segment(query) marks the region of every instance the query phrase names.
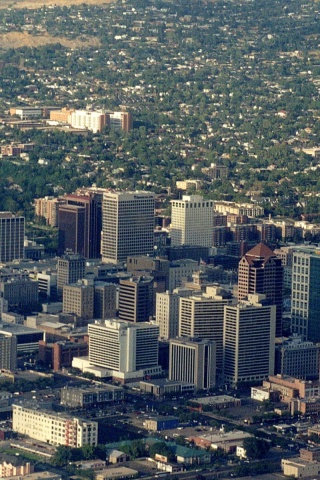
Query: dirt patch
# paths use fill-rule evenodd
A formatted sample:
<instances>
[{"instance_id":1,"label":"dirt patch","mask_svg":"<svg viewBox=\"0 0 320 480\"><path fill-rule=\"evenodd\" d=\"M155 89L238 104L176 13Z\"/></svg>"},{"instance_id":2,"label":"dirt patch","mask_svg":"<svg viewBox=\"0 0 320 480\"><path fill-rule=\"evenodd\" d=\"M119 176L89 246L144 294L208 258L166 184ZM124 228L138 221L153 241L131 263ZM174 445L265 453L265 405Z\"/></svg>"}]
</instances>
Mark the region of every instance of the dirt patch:
<instances>
[{"instance_id":1,"label":"dirt patch","mask_svg":"<svg viewBox=\"0 0 320 480\"><path fill-rule=\"evenodd\" d=\"M43 45L59 43L64 46L68 48L80 48L94 46L99 46L100 44L99 40L94 37L86 37L79 39L74 39L72 40L65 37L58 37L52 36L48 34L43 34L34 36L26 32L10 32L6 34L0 34L0 42L1 48L6 49L10 48L31 47L38 47Z\"/></svg>"},{"instance_id":2,"label":"dirt patch","mask_svg":"<svg viewBox=\"0 0 320 480\"><path fill-rule=\"evenodd\" d=\"M94 4L99 5L107 3L112 3L113 0L53 0L0 0L0 9L10 8L19 9L24 9L22 8L31 9L35 9L40 8L45 5L46 6L62 6L79 5L84 3L89 4Z\"/></svg>"}]
</instances>

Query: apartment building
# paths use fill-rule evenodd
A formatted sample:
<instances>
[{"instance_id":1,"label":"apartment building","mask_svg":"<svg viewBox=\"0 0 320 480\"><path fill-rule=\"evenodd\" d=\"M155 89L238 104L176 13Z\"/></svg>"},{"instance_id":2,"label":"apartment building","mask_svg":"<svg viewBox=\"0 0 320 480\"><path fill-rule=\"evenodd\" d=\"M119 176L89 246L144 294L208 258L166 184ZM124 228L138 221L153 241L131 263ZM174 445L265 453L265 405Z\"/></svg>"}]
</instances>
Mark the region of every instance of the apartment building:
<instances>
[{"instance_id":1,"label":"apartment building","mask_svg":"<svg viewBox=\"0 0 320 480\"><path fill-rule=\"evenodd\" d=\"M98 423L93 421L77 418L59 413L54 413L50 411L43 410L38 407L34 406L13 405L13 431L30 437L37 440L53 445L63 445L78 448L87 444L96 446L98 442Z\"/></svg>"}]
</instances>

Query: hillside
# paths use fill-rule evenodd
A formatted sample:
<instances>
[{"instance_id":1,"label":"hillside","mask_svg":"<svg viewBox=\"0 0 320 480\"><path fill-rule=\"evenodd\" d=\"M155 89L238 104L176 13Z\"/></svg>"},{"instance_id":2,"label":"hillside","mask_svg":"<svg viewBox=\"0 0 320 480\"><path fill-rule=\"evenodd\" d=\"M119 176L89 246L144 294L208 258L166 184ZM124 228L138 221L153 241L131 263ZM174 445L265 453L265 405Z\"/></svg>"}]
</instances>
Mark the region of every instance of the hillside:
<instances>
[{"instance_id":1,"label":"hillside","mask_svg":"<svg viewBox=\"0 0 320 480\"><path fill-rule=\"evenodd\" d=\"M64 46L70 48L74 48L94 46L99 46L100 44L99 39L92 37L83 37L80 39L72 39L72 40L62 36L57 37L47 34L47 33L39 35L32 35L26 32L10 32L5 34L0 34L0 44L3 49L13 48L28 47L39 47L43 45L54 44L59 43Z\"/></svg>"},{"instance_id":2,"label":"hillside","mask_svg":"<svg viewBox=\"0 0 320 480\"><path fill-rule=\"evenodd\" d=\"M53 6L64 6L79 5L84 3L89 4L94 4L101 5L107 3L111 3L111 1L105 0L86 0L85 2L82 0L32 0L0 0L0 9L13 8L17 8L21 9L26 8L35 9L40 8L45 5L48 6L52 5Z\"/></svg>"}]
</instances>

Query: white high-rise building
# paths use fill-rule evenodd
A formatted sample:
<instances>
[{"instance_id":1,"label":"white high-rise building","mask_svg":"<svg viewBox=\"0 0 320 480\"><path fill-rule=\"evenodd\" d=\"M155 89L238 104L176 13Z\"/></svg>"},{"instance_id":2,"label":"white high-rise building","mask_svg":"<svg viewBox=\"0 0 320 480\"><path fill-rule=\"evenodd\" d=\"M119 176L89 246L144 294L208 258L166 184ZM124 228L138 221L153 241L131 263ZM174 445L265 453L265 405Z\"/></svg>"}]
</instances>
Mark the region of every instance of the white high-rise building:
<instances>
[{"instance_id":1,"label":"white high-rise building","mask_svg":"<svg viewBox=\"0 0 320 480\"><path fill-rule=\"evenodd\" d=\"M244 301L236 305L228 305L224 307L224 336L223 340L224 356L224 379L226 382L234 385L240 382L246 382L261 381L274 374L275 347L276 306L266 301L266 296L261 294L252 294L248 296L248 301Z\"/></svg>"},{"instance_id":2,"label":"white high-rise building","mask_svg":"<svg viewBox=\"0 0 320 480\"><path fill-rule=\"evenodd\" d=\"M194 295L180 299L179 318L179 337L198 337L204 339L214 340L216 344L216 360L218 373L222 373L223 361L223 334L224 312L224 306L231 304L234 300L229 292L217 286L206 286L206 293L202 294Z\"/></svg>"},{"instance_id":3,"label":"white high-rise building","mask_svg":"<svg viewBox=\"0 0 320 480\"><path fill-rule=\"evenodd\" d=\"M107 320L103 323L88 324L89 344L89 361L90 365L101 367L111 371L111 375L118 378L125 377L130 377L130 373L138 371L144 371L148 370L147 374L159 373L158 360L158 345L159 329L158 325L152 323L146 322L135 323L111 319L113 320Z\"/></svg>"},{"instance_id":4,"label":"white high-rise building","mask_svg":"<svg viewBox=\"0 0 320 480\"><path fill-rule=\"evenodd\" d=\"M160 332L160 338L168 340L168 339L177 337L179 328L179 303L180 297L177 293L173 293L169 291L165 292L156 294L156 322L159 326Z\"/></svg>"},{"instance_id":5,"label":"white high-rise building","mask_svg":"<svg viewBox=\"0 0 320 480\"><path fill-rule=\"evenodd\" d=\"M208 340L196 338L178 338L170 340L169 375L169 380L176 380L185 382L194 385L195 390L200 390L209 389L215 386L216 373L215 350L215 342Z\"/></svg>"},{"instance_id":6,"label":"white high-rise building","mask_svg":"<svg viewBox=\"0 0 320 480\"><path fill-rule=\"evenodd\" d=\"M154 214L155 202L154 193L146 192L115 192L113 193L106 193L103 198L103 205L102 210L103 214L102 237L101 251L102 255L102 261L108 263L116 263L126 261L127 257L133 255L153 255L154 251Z\"/></svg>"},{"instance_id":7,"label":"white high-rise building","mask_svg":"<svg viewBox=\"0 0 320 480\"><path fill-rule=\"evenodd\" d=\"M211 247L213 240L213 228L214 202L211 200L206 200L201 196L196 195L188 196L184 195L181 200L172 200L171 203L172 208L171 217L171 246L188 245L195 245L207 247Z\"/></svg>"}]
</instances>

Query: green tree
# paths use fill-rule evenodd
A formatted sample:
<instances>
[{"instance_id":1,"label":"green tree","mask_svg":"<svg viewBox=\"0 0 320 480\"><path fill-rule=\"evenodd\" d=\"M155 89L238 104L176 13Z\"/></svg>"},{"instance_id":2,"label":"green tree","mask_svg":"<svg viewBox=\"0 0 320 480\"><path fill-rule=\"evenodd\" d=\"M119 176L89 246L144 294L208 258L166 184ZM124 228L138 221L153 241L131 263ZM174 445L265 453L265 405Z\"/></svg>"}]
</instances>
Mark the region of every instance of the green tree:
<instances>
[{"instance_id":1,"label":"green tree","mask_svg":"<svg viewBox=\"0 0 320 480\"><path fill-rule=\"evenodd\" d=\"M70 447L61 445L62 446L58 446L55 452L55 453L51 459L52 466L63 467L69 464L69 463L72 459L72 450Z\"/></svg>"},{"instance_id":2,"label":"green tree","mask_svg":"<svg viewBox=\"0 0 320 480\"><path fill-rule=\"evenodd\" d=\"M156 454L162 455L168 458L168 462L174 460L174 456L171 450L165 442L158 442L154 444L149 448L149 453L150 457L154 458Z\"/></svg>"},{"instance_id":3,"label":"green tree","mask_svg":"<svg viewBox=\"0 0 320 480\"><path fill-rule=\"evenodd\" d=\"M270 447L268 442L260 438L252 437L244 439L243 446L246 452L247 457L251 460L260 459L264 457L267 453L269 451Z\"/></svg>"}]
</instances>

